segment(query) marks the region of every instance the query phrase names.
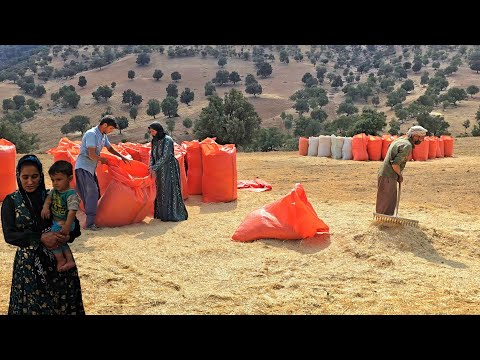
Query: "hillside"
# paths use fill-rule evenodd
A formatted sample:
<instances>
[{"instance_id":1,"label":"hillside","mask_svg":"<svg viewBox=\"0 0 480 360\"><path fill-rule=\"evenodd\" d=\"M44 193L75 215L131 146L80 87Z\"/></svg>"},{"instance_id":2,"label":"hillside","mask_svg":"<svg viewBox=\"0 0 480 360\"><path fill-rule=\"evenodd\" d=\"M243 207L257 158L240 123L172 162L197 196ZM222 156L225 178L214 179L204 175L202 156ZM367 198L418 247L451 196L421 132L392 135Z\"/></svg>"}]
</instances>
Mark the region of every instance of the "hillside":
<instances>
[{"instance_id":1,"label":"hillside","mask_svg":"<svg viewBox=\"0 0 480 360\"><path fill-rule=\"evenodd\" d=\"M181 123L188 116L194 121L208 102L204 94L204 84L215 77L215 73L221 69L215 58L197 56L170 59L165 53L154 52L150 54L151 62L145 66L136 65L137 54L129 54L100 69L95 69L81 72L69 80L50 80L38 83L44 84L47 94L37 100L43 107L32 120L24 122L22 126L26 132L38 134L41 141L39 150L44 151L56 145L61 136L60 128L74 115L85 115L89 117L93 126L107 107L111 107L115 116L128 116L128 106L121 103L123 91L130 89L142 95L143 101L139 108L139 115L135 122L130 119L129 127L120 134L116 133L110 136L112 142L118 142L124 139L135 142L144 142L146 127L154 119L146 114L147 100L155 98L161 101L165 98L167 85L174 82L169 77L174 70L180 72L183 78L176 83L180 94L187 86L195 93L195 100L188 106L179 102L179 117L175 119L176 127L173 135L177 142L193 139L192 129L186 130ZM292 108L293 102L289 98L295 91L303 88L302 77L307 71L315 75L315 68L306 58L299 62L291 60L289 64L279 63L277 52L271 51L277 58L271 63L273 70L272 75L264 79L256 75L256 69L253 62L230 57L224 68L228 71L237 71L243 78L250 73L254 75L262 86L264 92L256 98L244 93L245 85L241 82L234 85L217 86L217 93L222 96L233 87L241 90L253 105L261 118L263 127L277 127L286 132L280 117L281 112L296 113ZM459 103L457 107L437 110L444 114L445 120L450 123L449 131L455 136L465 132L462 123L469 118L472 126L475 122L475 114L480 104L480 94ZM77 109L63 109L53 105L50 95L64 85L74 85L81 99ZM449 87L466 87L473 84L478 84L479 76L464 64L458 71L448 77ZM324 108L328 115L328 122L336 118L336 110L345 97L341 90L333 90L326 79L322 87L326 89L330 101ZM409 70L408 78L414 80L415 88L408 96L403 105L408 105L424 93L426 88L420 85L420 76L426 69L431 75L435 72L430 63L416 74ZM117 83L113 95L107 102L96 103L91 94L100 85L110 85L113 81ZM9 81L0 82L0 99L10 98L18 94L25 95L17 86ZM386 95L380 92L380 105L377 109L386 113L388 121L394 117L394 113L386 104ZM56 70L75 58L69 55L64 62L59 56L53 58L52 65ZM154 69L161 69L165 75L158 81L152 78ZM80 75L87 77L87 85L81 89L77 83ZM327 64L328 71L341 75L342 69L333 69L334 61ZM371 106L371 98L367 104L362 100L354 102L360 110L365 104ZM403 124L401 128L404 131L416 121L412 119ZM128 79L127 74L128 70L134 70L137 76L132 80ZM161 113L155 117L164 124L167 118ZM67 136L74 140L79 140L82 136L78 133ZM88 53L83 46L79 51L80 55ZM368 74L362 74L360 82L364 82ZM397 53L401 55L401 50L397 46ZM443 69L447 62L441 62ZM309 48L303 45L303 51ZM400 86L398 81L394 87Z\"/></svg>"}]
</instances>

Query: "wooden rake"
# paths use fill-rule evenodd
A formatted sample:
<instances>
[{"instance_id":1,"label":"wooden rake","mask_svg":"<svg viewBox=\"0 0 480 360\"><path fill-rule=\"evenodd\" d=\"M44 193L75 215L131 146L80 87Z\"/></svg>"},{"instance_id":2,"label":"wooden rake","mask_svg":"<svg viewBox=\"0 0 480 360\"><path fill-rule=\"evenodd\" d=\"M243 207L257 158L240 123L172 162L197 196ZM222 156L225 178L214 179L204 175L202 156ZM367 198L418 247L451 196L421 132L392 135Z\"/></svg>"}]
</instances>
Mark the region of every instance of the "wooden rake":
<instances>
[{"instance_id":1,"label":"wooden rake","mask_svg":"<svg viewBox=\"0 0 480 360\"><path fill-rule=\"evenodd\" d=\"M405 218L398 217L398 211L400 199L401 191L401 182L399 182L398 188L398 192L396 206L395 215L391 216L392 215L380 214L375 212L373 213L374 217L374 220L386 223L390 223L409 226L414 227L418 227L418 221Z\"/></svg>"}]
</instances>

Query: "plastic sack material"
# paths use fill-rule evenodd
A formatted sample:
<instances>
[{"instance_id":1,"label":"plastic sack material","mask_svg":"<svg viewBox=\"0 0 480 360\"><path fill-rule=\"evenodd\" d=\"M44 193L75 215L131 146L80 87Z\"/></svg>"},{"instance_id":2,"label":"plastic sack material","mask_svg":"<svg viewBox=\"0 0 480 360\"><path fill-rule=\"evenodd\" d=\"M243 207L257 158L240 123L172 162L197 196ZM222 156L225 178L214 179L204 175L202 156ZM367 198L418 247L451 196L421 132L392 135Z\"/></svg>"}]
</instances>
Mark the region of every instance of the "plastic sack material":
<instances>
[{"instance_id":1,"label":"plastic sack material","mask_svg":"<svg viewBox=\"0 0 480 360\"><path fill-rule=\"evenodd\" d=\"M345 160L351 160L353 159L352 146L352 137L345 137L342 149L342 159Z\"/></svg>"},{"instance_id":2,"label":"plastic sack material","mask_svg":"<svg viewBox=\"0 0 480 360\"><path fill-rule=\"evenodd\" d=\"M308 153L308 138L302 137L300 137L299 140L299 155L304 156L306 156Z\"/></svg>"},{"instance_id":3,"label":"plastic sack material","mask_svg":"<svg viewBox=\"0 0 480 360\"><path fill-rule=\"evenodd\" d=\"M5 139L0 139L0 201L3 201L6 196L16 190L17 183L16 182L16 146L11 142Z\"/></svg>"},{"instance_id":4,"label":"plastic sack material","mask_svg":"<svg viewBox=\"0 0 480 360\"><path fill-rule=\"evenodd\" d=\"M330 157L331 155L331 136L321 135L317 138L318 140L318 149L316 155L319 157Z\"/></svg>"},{"instance_id":5,"label":"plastic sack material","mask_svg":"<svg viewBox=\"0 0 480 360\"><path fill-rule=\"evenodd\" d=\"M390 144L398 137L395 135L386 134L382 136L382 149L381 158L382 160L385 159Z\"/></svg>"},{"instance_id":6,"label":"plastic sack material","mask_svg":"<svg viewBox=\"0 0 480 360\"><path fill-rule=\"evenodd\" d=\"M317 156L319 141L318 137L313 137L313 136L308 138L308 150L307 155L310 156Z\"/></svg>"},{"instance_id":7,"label":"plastic sack material","mask_svg":"<svg viewBox=\"0 0 480 360\"><path fill-rule=\"evenodd\" d=\"M367 147L368 159L371 161L377 161L381 160L383 142L383 138L376 136L370 135L368 136Z\"/></svg>"},{"instance_id":8,"label":"plastic sack material","mask_svg":"<svg viewBox=\"0 0 480 360\"><path fill-rule=\"evenodd\" d=\"M68 161L72 166L74 170L75 168L76 160L80 152L80 146L81 142L77 141L74 142L65 137L60 139L57 147L51 148L45 152L54 156L54 162L61 160ZM70 183L70 187L75 190L76 185L76 181L75 170L73 172L73 179Z\"/></svg>"},{"instance_id":9,"label":"plastic sack material","mask_svg":"<svg viewBox=\"0 0 480 360\"><path fill-rule=\"evenodd\" d=\"M440 137L438 138L437 139L437 152L436 157L439 158L443 158L444 156L444 140Z\"/></svg>"},{"instance_id":10,"label":"plastic sack material","mask_svg":"<svg viewBox=\"0 0 480 360\"><path fill-rule=\"evenodd\" d=\"M95 219L95 223L99 226L104 227L114 227L141 222L146 216L150 215L151 208L156 195L156 191L153 178L149 176L148 167L146 164L133 160L128 164L123 163L123 161L117 159L117 162L113 161L109 161L108 170L111 180L99 202Z\"/></svg>"},{"instance_id":11,"label":"plastic sack material","mask_svg":"<svg viewBox=\"0 0 480 360\"><path fill-rule=\"evenodd\" d=\"M444 147L444 157L451 157L453 156L454 138L450 136L442 135L441 136L442 141L443 139Z\"/></svg>"},{"instance_id":12,"label":"plastic sack material","mask_svg":"<svg viewBox=\"0 0 480 360\"><path fill-rule=\"evenodd\" d=\"M237 183L237 188L240 189L244 189L255 192L259 192L268 191L272 189L272 185L263 180L259 178L255 178L254 180L238 180Z\"/></svg>"},{"instance_id":13,"label":"plastic sack material","mask_svg":"<svg viewBox=\"0 0 480 360\"><path fill-rule=\"evenodd\" d=\"M354 135L352 139L352 148L353 160L358 161L368 161L369 158L367 149L368 137L363 133L355 135Z\"/></svg>"},{"instance_id":14,"label":"plastic sack material","mask_svg":"<svg viewBox=\"0 0 480 360\"><path fill-rule=\"evenodd\" d=\"M203 169L202 176L202 202L229 202L237 199L237 178L236 155L236 148L234 144L228 144L222 145L214 143L201 143L202 156L202 165Z\"/></svg>"},{"instance_id":15,"label":"plastic sack material","mask_svg":"<svg viewBox=\"0 0 480 360\"><path fill-rule=\"evenodd\" d=\"M412 152L413 154L413 159L416 161L424 161L428 160L429 154L429 142L427 141L422 141L422 143L418 145L415 145L415 146Z\"/></svg>"},{"instance_id":16,"label":"plastic sack material","mask_svg":"<svg viewBox=\"0 0 480 360\"><path fill-rule=\"evenodd\" d=\"M431 137L426 137L425 140L428 144L429 149L428 152L428 159L434 159L436 158L437 146L437 137L433 136Z\"/></svg>"},{"instance_id":17,"label":"plastic sack material","mask_svg":"<svg viewBox=\"0 0 480 360\"><path fill-rule=\"evenodd\" d=\"M188 192L189 195L195 195L202 194L202 175L203 171L202 162L202 155L201 144L206 143L216 144L215 138L207 138L200 142L198 140L188 141L183 141L180 145L186 149L186 169Z\"/></svg>"},{"instance_id":18,"label":"plastic sack material","mask_svg":"<svg viewBox=\"0 0 480 360\"><path fill-rule=\"evenodd\" d=\"M342 159L342 151L344 143L345 138L340 136L331 135L331 155L332 159Z\"/></svg>"},{"instance_id":19,"label":"plastic sack material","mask_svg":"<svg viewBox=\"0 0 480 360\"><path fill-rule=\"evenodd\" d=\"M303 186L298 182L290 193L272 203L254 211L247 215L235 232L232 237L233 240L243 242L269 238L285 240L302 239L314 236L318 233L329 233L329 227L317 215L311 204L307 199Z\"/></svg>"}]
</instances>

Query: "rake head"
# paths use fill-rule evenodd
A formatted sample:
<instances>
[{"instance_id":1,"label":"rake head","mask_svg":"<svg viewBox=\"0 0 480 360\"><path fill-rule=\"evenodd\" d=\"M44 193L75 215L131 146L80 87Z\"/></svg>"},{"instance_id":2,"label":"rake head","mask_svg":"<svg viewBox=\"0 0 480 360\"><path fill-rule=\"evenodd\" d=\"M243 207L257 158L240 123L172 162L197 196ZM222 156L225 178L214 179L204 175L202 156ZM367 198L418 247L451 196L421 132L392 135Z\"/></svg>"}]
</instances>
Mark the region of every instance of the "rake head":
<instances>
[{"instance_id":1,"label":"rake head","mask_svg":"<svg viewBox=\"0 0 480 360\"><path fill-rule=\"evenodd\" d=\"M398 216L394 216L376 213L373 213L374 217L374 220L386 223L389 223L402 225L414 227L418 227L418 221L399 217Z\"/></svg>"}]
</instances>

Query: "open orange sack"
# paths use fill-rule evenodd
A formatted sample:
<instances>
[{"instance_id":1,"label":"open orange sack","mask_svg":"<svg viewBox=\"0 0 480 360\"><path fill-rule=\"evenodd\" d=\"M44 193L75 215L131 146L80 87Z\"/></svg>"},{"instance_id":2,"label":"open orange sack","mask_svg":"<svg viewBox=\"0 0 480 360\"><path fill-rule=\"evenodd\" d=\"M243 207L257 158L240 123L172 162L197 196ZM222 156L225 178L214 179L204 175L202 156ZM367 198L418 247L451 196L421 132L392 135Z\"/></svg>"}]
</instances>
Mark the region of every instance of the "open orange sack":
<instances>
[{"instance_id":1,"label":"open orange sack","mask_svg":"<svg viewBox=\"0 0 480 360\"><path fill-rule=\"evenodd\" d=\"M74 170L75 168L76 160L80 152L80 146L81 142L77 141L74 142L65 137L60 139L57 147L51 148L45 152L54 156L54 162L61 160L68 161L72 166ZM73 179L69 186L75 190L76 184L75 170L73 174Z\"/></svg>"},{"instance_id":2,"label":"open orange sack","mask_svg":"<svg viewBox=\"0 0 480 360\"><path fill-rule=\"evenodd\" d=\"M5 139L0 139L0 201L3 201L6 196L16 190L17 183L16 182L16 145Z\"/></svg>"},{"instance_id":3,"label":"open orange sack","mask_svg":"<svg viewBox=\"0 0 480 360\"><path fill-rule=\"evenodd\" d=\"M318 233L329 233L329 226L319 219L314 209L307 199L303 186L298 182L288 195L272 203L250 213L243 221L232 236L233 240L242 242L260 239L270 238L286 240L308 238L314 236Z\"/></svg>"},{"instance_id":4,"label":"open orange sack","mask_svg":"<svg viewBox=\"0 0 480 360\"><path fill-rule=\"evenodd\" d=\"M150 214L153 202L156 196L156 191L154 181L149 175L147 165L134 160L127 164L118 159L109 159L108 172L111 177L111 180L99 202L96 215L95 222L98 226L109 227L119 226L141 222L144 218Z\"/></svg>"}]
</instances>

